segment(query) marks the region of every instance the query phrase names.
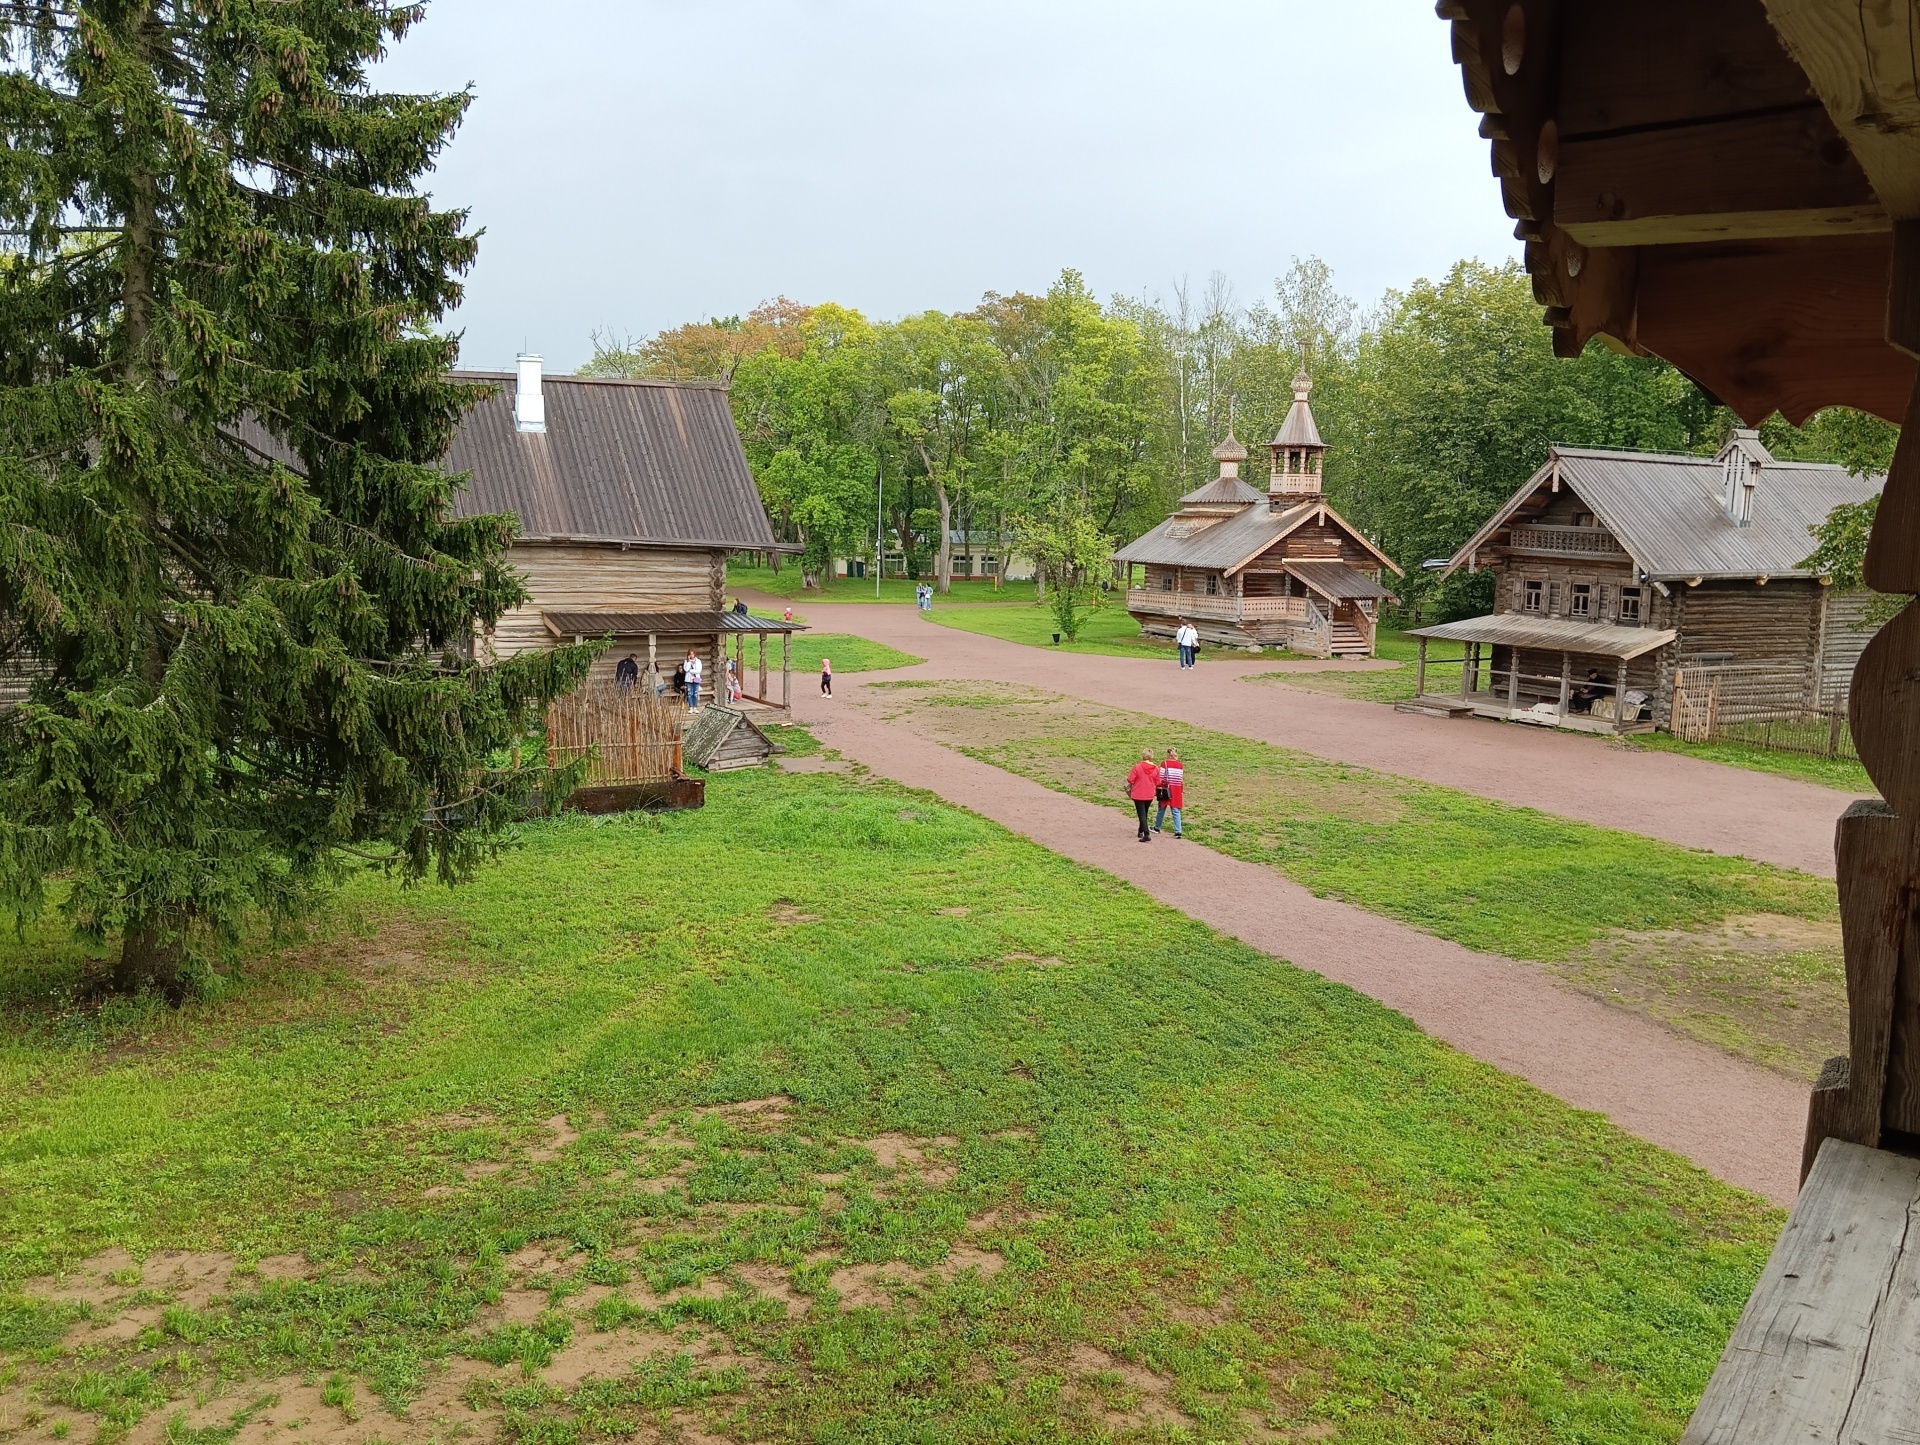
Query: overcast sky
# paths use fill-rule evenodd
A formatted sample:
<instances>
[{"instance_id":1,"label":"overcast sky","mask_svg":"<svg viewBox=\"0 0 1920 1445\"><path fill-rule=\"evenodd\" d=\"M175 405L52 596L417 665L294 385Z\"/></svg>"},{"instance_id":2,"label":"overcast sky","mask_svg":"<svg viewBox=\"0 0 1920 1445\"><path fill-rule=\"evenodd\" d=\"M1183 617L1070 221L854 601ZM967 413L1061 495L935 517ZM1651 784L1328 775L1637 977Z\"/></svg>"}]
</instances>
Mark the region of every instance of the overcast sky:
<instances>
[{"instance_id":1,"label":"overcast sky","mask_svg":"<svg viewBox=\"0 0 1920 1445\"><path fill-rule=\"evenodd\" d=\"M475 89L473 109L430 184L440 202L469 206L486 233L462 310L465 365L505 368L521 348L542 352L551 370L572 370L589 357L594 330L640 337L685 320L743 313L765 297L841 301L876 317L972 306L985 291L1041 290L1066 266L1081 270L1097 293L1169 298L1183 277L1198 291L1217 269L1247 302L1267 293L1296 254L1325 258L1342 288L1364 302L1467 255L1500 260L1516 250L1449 52L1447 29L1427 0L1084 0L431 0L426 21L397 48L378 78L393 89Z\"/></svg>"}]
</instances>

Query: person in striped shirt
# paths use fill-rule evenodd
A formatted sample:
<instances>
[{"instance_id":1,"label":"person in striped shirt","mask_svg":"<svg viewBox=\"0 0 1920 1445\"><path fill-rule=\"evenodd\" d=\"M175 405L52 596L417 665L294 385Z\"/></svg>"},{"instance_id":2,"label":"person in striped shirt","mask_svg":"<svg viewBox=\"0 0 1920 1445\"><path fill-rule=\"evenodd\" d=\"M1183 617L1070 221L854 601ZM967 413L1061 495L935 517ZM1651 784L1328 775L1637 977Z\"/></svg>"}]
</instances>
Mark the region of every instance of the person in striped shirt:
<instances>
[{"instance_id":1,"label":"person in striped shirt","mask_svg":"<svg viewBox=\"0 0 1920 1445\"><path fill-rule=\"evenodd\" d=\"M1159 770L1159 786L1157 791L1158 809L1153 831L1160 832L1167 815L1171 813L1176 839L1182 838L1182 812L1184 797L1184 769L1175 749L1169 748Z\"/></svg>"}]
</instances>

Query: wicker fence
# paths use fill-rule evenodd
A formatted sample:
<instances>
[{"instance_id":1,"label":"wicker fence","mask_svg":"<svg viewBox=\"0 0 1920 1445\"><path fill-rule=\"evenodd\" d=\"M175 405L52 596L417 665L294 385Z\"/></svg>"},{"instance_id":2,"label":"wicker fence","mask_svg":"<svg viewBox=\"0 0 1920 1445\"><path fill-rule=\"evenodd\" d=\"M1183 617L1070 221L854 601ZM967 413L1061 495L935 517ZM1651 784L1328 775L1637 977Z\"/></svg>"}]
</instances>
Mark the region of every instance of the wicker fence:
<instances>
[{"instance_id":1,"label":"wicker fence","mask_svg":"<svg viewBox=\"0 0 1920 1445\"><path fill-rule=\"evenodd\" d=\"M607 679L593 679L549 705L547 716L547 754L552 767L588 758L584 786L616 785L668 780L680 775L683 709L678 699L662 697L644 683L623 687Z\"/></svg>"},{"instance_id":2,"label":"wicker fence","mask_svg":"<svg viewBox=\"0 0 1920 1445\"><path fill-rule=\"evenodd\" d=\"M1811 688L1804 667L1794 669L1774 663L1682 663L1675 674L1670 727L1675 736L1690 742L1730 741L1781 751L1858 760L1847 719L1847 695L1843 688Z\"/></svg>"}]
</instances>

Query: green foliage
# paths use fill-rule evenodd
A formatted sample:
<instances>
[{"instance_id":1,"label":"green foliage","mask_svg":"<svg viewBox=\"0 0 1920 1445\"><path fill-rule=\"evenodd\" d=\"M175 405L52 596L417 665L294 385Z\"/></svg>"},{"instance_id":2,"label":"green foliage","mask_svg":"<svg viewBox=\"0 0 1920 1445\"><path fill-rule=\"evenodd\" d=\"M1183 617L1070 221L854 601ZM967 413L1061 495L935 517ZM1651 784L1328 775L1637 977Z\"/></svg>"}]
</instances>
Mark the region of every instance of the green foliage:
<instances>
[{"instance_id":1,"label":"green foliage","mask_svg":"<svg viewBox=\"0 0 1920 1445\"><path fill-rule=\"evenodd\" d=\"M134 1048L35 1044L10 1023L0 1052L0 1279L13 1281L106 1246L304 1253L321 1271L312 1281L261 1281L207 1307L216 1328L174 1356L201 1372L131 1378L137 1343L94 1342L93 1378L61 1393L77 1410L156 1409L207 1379L241 1402L252 1379L345 1372L392 1406L415 1398L448 1353L482 1347L515 1365L565 1339L555 1317L491 1349L485 1312L509 1283L505 1260L535 1240L556 1256L630 1258L636 1286L565 1312L575 1341L598 1323L707 1332L715 1350L771 1367L700 1371L676 1340L641 1369L568 1385L510 1375L494 1384L514 1440L632 1437L654 1406L708 1400L766 1438L917 1439L935 1418L954 1440L1070 1437L1084 1419L1072 1351L1091 1344L1160 1375L1198 1437L1312 1436L1351 1421L1381 1442L1561 1439L1599 1445L1676 1437L1778 1233L1780 1214L1608 1124L1445 1047L1365 997L1262 955L959 809L896 787L828 775L717 776L698 813L537 823L481 889L407 893L369 876L345 899L352 929L332 940L358 966L407 942L435 966L364 974L360 990L283 995L269 973L232 1004L191 1003ZM933 1267L965 1243L1001 1253L1005 1268L854 1310L826 1298L832 1271L857 1262ZM450 1151L460 1115L493 1114L517 1141L562 1109L582 1136L554 1157L465 1182ZM879 1167L867 1142L887 1132L954 1137L954 1177L937 1183ZM750 1133L693 1108L778 1093L793 1100L790 1117ZM808 1309L792 1317L737 1279L747 1265L807 1283ZM664 1150L691 1166L664 1194L656 1189Z\"/></svg>"},{"instance_id":2,"label":"green foliage","mask_svg":"<svg viewBox=\"0 0 1920 1445\"><path fill-rule=\"evenodd\" d=\"M1098 595L1098 582L1110 571L1114 542L1076 499L1068 497L1043 514L1018 516L1013 524L1020 548L1034 559L1038 573L1045 583L1046 601L1060 635L1069 642L1077 640L1082 612Z\"/></svg>"},{"instance_id":3,"label":"green foliage","mask_svg":"<svg viewBox=\"0 0 1920 1445\"><path fill-rule=\"evenodd\" d=\"M179 991L182 959L209 938L231 941L253 912L293 916L337 877L343 849L382 858L408 877L464 878L500 839L538 772L490 771L484 763L585 667L573 651L478 667L466 658L473 635L524 597L504 558L511 518L448 519L455 480L436 468L472 392L445 379L457 340L435 330L476 251L462 212L433 210L416 185L459 121L469 97L377 93L367 68L419 18L419 9L333 0L238 0L215 6L9 3L0 4L0 220L19 245L0 269L0 651L40 666L30 703L0 716L0 906L23 920L44 907L49 874L70 876L63 906L90 936L123 935L118 983Z\"/></svg>"}]
</instances>

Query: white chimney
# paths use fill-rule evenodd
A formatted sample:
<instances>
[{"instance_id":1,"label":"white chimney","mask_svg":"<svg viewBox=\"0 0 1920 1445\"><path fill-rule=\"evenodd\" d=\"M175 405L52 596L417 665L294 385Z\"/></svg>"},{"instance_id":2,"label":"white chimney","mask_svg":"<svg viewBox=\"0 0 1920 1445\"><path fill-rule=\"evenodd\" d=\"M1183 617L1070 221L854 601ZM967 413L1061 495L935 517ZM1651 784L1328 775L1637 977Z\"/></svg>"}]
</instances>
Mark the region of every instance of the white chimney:
<instances>
[{"instance_id":1,"label":"white chimney","mask_svg":"<svg viewBox=\"0 0 1920 1445\"><path fill-rule=\"evenodd\" d=\"M523 353L517 356L517 382L514 411L516 430L525 433L546 433L542 387L542 356Z\"/></svg>"}]
</instances>

